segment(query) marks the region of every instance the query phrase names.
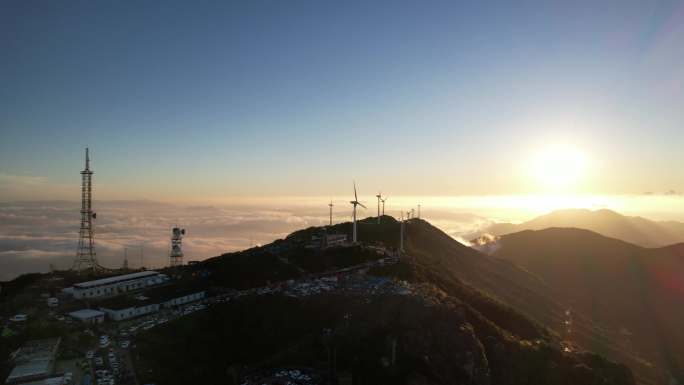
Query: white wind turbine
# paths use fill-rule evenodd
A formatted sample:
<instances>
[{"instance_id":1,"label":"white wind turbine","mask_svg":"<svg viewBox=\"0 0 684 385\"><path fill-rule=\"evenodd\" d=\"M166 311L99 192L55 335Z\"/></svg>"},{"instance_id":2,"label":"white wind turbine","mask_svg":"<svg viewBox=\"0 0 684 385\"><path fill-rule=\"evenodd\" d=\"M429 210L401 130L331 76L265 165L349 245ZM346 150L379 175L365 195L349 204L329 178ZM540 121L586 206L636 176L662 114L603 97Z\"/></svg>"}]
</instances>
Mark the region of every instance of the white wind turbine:
<instances>
[{"instance_id":1,"label":"white wind turbine","mask_svg":"<svg viewBox=\"0 0 684 385\"><path fill-rule=\"evenodd\" d=\"M401 211L400 228L400 239L399 252L402 253L404 252L404 226L405 224L404 219L404 215L403 211Z\"/></svg>"},{"instance_id":2,"label":"white wind turbine","mask_svg":"<svg viewBox=\"0 0 684 385\"><path fill-rule=\"evenodd\" d=\"M377 221L379 225L380 223L380 203L382 199L380 198L382 197L380 192L376 195L377 201Z\"/></svg>"},{"instance_id":3,"label":"white wind turbine","mask_svg":"<svg viewBox=\"0 0 684 385\"><path fill-rule=\"evenodd\" d=\"M382 210L381 212L383 217L385 214L385 201L389 198L387 197L383 198L385 199L380 199L380 200L382 204Z\"/></svg>"},{"instance_id":4,"label":"white wind turbine","mask_svg":"<svg viewBox=\"0 0 684 385\"><path fill-rule=\"evenodd\" d=\"M332 199L328 205L329 207L329 212L330 220L329 225L332 226L332 215L333 205Z\"/></svg>"},{"instance_id":5,"label":"white wind turbine","mask_svg":"<svg viewBox=\"0 0 684 385\"><path fill-rule=\"evenodd\" d=\"M357 205L366 208L363 204L358 201L357 193L355 183L354 181L354 189L355 199L349 202L353 205L353 243L357 242L357 224L356 217Z\"/></svg>"}]
</instances>

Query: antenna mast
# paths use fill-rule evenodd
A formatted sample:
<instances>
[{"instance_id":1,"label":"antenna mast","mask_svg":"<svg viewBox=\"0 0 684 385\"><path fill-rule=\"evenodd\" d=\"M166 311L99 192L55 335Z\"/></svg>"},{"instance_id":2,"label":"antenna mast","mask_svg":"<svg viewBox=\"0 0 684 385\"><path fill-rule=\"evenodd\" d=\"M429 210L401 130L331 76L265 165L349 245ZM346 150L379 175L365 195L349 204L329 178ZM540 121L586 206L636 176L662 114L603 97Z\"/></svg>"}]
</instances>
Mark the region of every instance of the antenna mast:
<instances>
[{"instance_id":1,"label":"antenna mast","mask_svg":"<svg viewBox=\"0 0 684 385\"><path fill-rule=\"evenodd\" d=\"M184 265L183 264L182 239L185 234L185 230L175 226L172 230L171 244L170 261L170 266L173 267Z\"/></svg>"},{"instance_id":2,"label":"antenna mast","mask_svg":"<svg viewBox=\"0 0 684 385\"><path fill-rule=\"evenodd\" d=\"M93 222L96 217L96 213L92 211L92 179L93 171L91 171L89 165L90 161L88 148L86 148L85 159L85 168L81 173L82 178L81 191L81 220L79 234L79 239L77 253L73 266L73 270L80 272L89 271L93 272L102 269L97 261L94 249Z\"/></svg>"}]
</instances>

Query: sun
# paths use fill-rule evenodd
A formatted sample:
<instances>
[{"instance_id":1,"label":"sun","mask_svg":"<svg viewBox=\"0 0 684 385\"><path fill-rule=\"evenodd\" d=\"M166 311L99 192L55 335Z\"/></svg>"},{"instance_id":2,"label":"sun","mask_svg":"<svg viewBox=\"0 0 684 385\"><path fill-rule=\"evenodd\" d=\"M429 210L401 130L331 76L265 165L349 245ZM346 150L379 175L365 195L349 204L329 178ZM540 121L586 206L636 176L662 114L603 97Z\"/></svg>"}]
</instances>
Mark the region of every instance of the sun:
<instances>
[{"instance_id":1,"label":"sun","mask_svg":"<svg viewBox=\"0 0 684 385\"><path fill-rule=\"evenodd\" d=\"M530 163L530 172L532 177L540 188L557 192L566 192L576 187L582 180L585 175L587 167L587 159L583 151L571 145L553 145L545 148L538 152L532 159Z\"/></svg>"}]
</instances>

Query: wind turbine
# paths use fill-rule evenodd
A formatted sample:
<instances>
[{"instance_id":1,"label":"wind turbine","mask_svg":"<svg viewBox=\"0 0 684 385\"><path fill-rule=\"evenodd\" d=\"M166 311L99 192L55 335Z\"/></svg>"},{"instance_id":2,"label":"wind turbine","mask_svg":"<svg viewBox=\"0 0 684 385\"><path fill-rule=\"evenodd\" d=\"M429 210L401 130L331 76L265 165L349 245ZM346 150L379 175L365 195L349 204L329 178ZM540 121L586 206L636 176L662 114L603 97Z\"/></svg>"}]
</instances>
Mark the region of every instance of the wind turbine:
<instances>
[{"instance_id":1,"label":"wind turbine","mask_svg":"<svg viewBox=\"0 0 684 385\"><path fill-rule=\"evenodd\" d=\"M421 218L421 206L419 203L417 206L418 210L417 215L418 220L419 219Z\"/></svg>"},{"instance_id":2,"label":"wind turbine","mask_svg":"<svg viewBox=\"0 0 684 385\"><path fill-rule=\"evenodd\" d=\"M385 201L389 198L387 197L383 198L385 199L380 199L380 200L382 204L382 216L386 215L385 214Z\"/></svg>"},{"instance_id":3,"label":"wind turbine","mask_svg":"<svg viewBox=\"0 0 684 385\"><path fill-rule=\"evenodd\" d=\"M380 206L381 198L381 194L380 192L376 195L377 201L377 221L379 225L380 223Z\"/></svg>"},{"instance_id":4,"label":"wind turbine","mask_svg":"<svg viewBox=\"0 0 684 385\"><path fill-rule=\"evenodd\" d=\"M400 241L399 252L402 253L404 252L404 215L403 211L401 211L400 230Z\"/></svg>"},{"instance_id":5,"label":"wind turbine","mask_svg":"<svg viewBox=\"0 0 684 385\"><path fill-rule=\"evenodd\" d=\"M329 207L329 211L330 221L329 225L332 226L332 209L334 205L333 204L332 199L328 205Z\"/></svg>"},{"instance_id":6,"label":"wind turbine","mask_svg":"<svg viewBox=\"0 0 684 385\"><path fill-rule=\"evenodd\" d=\"M356 217L357 205L366 208L363 204L358 201L357 193L356 188L355 181L354 184L354 189L355 199L349 203L353 205L353 242L356 243L357 241L357 224Z\"/></svg>"}]
</instances>

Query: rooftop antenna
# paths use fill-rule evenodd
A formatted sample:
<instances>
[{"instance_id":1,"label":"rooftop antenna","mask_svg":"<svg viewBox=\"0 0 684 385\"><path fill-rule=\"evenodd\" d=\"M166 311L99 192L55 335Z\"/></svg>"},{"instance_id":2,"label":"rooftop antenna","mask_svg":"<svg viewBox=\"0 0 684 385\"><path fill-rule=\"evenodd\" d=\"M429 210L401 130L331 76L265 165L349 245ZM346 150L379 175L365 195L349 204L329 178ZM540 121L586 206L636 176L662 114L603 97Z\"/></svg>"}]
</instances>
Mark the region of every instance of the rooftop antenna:
<instances>
[{"instance_id":1,"label":"rooftop antenna","mask_svg":"<svg viewBox=\"0 0 684 385\"><path fill-rule=\"evenodd\" d=\"M382 204L382 216L386 215L385 214L385 201L389 198L387 197L383 198L385 199L380 199L380 200Z\"/></svg>"},{"instance_id":2,"label":"rooftop antenna","mask_svg":"<svg viewBox=\"0 0 684 385\"><path fill-rule=\"evenodd\" d=\"M185 229L182 229L175 225L172 230L171 244L170 261L170 266L174 267L183 265L183 257L184 257L182 249L182 239L185 234Z\"/></svg>"},{"instance_id":3,"label":"rooftop antenna","mask_svg":"<svg viewBox=\"0 0 684 385\"><path fill-rule=\"evenodd\" d=\"M354 189L355 199L349 202L353 205L353 242L356 243L357 241L357 222L356 218L357 206L362 206L365 210L366 206L365 206L361 203L358 200L355 182L354 183Z\"/></svg>"},{"instance_id":4,"label":"rooftop antenna","mask_svg":"<svg viewBox=\"0 0 684 385\"><path fill-rule=\"evenodd\" d=\"M81 189L81 207L80 211L81 217L77 252L72 269L80 273L85 271L89 271L93 272L102 269L97 261L94 249L93 221L96 217L96 213L92 209L92 177L93 173L90 169L89 149L86 147L85 156L85 166L84 170L80 172L82 178Z\"/></svg>"},{"instance_id":5,"label":"rooftop antenna","mask_svg":"<svg viewBox=\"0 0 684 385\"><path fill-rule=\"evenodd\" d=\"M329 226L332 226L333 222L332 221L332 214L333 206L334 206L332 201L332 199L328 205L329 207Z\"/></svg>"},{"instance_id":6,"label":"rooftop antenna","mask_svg":"<svg viewBox=\"0 0 684 385\"><path fill-rule=\"evenodd\" d=\"M380 207L381 197L381 192L380 192L376 195L377 201L377 221L379 225L380 223Z\"/></svg>"}]
</instances>

